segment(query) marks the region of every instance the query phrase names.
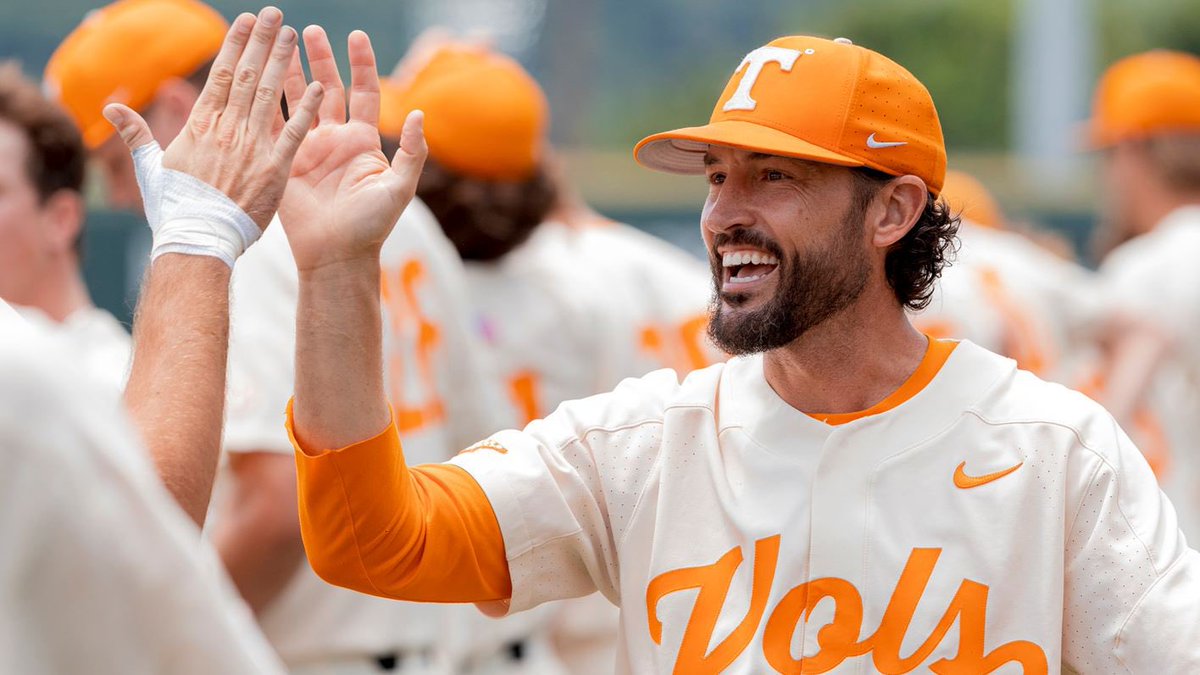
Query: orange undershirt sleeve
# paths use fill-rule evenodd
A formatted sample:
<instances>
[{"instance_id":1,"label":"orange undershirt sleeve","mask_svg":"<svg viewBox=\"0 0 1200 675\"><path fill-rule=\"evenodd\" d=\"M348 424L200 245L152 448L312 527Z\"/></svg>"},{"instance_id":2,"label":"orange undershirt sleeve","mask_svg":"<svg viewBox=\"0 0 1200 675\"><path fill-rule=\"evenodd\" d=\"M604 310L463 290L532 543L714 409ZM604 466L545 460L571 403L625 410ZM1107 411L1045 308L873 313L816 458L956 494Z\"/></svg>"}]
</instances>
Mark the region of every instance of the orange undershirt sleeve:
<instances>
[{"instance_id":1,"label":"orange undershirt sleeve","mask_svg":"<svg viewBox=\"0 0 1200 675\"><path fill-rule=\"evenodd\" d=\"M292 409L289 401L286 425L296 453L301 531L308 559L316 574L331 584L378 596L412 601L493 603L510 599L512 590L503 537L493 508L482 488L464 469L450 465L406 466L394 421L380 435L331 452L302 449L294 435Z\"/></svg>"}]
</instances>

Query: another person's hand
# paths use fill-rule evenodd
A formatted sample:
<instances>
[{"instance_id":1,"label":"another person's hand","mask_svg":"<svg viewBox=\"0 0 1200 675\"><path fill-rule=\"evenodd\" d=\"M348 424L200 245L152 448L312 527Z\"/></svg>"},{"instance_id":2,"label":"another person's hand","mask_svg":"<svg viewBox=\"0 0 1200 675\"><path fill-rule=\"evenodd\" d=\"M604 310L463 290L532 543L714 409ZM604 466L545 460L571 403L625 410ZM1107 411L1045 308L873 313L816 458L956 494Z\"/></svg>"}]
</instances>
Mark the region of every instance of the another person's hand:
<instances>
[{"instance_id":1,"label":"another person's hand","mask_svg":"<svg viewBox=\"0 0 1200 675\"><path fill-rule=\"evenodd\" d=\"M312 129L297 153L279 212L299 270L306 271L327 265L377 257L385 239L414 195L427 152L422 130L423 116L415 111L406 120L399 148L391 164L383 154L378 129L380 90L375 58L368 36L357 30L347 38L351 73L347 118L347 97L327 36L320 27L310 26L303 33L312 78L323 86L326 94L319 108L316 127ZM305 89L304 75L296 58L284 84L289 100Z\"/></svg>"},{"instance_id":2,"label":"another person's hand","mask_svg":"<svg viewBox=\"0 0 1200 675\"><path fill-rule=\"evenodd\" d=\"M181 221L168 236L156 228L156 251L215 255L229 262L265 228L278 209L295 154L312 126L324 94L319 82L296 94L291 118L284 124L280 104L284 80L297 49L297 31L284 25L282 12L269 6L258 15L244 14L235 19L211 68L210 75L182 131L162 153L143 118L125 105L111 104L103 111L134 155L151 227L169 227L171 218ZM239 250L237 238L220 226L226 222L245 241ZM173 239L173 247L159 246L160 237ZM228 200L221 210L222 195Z\"/></svg>"}]
</instances>

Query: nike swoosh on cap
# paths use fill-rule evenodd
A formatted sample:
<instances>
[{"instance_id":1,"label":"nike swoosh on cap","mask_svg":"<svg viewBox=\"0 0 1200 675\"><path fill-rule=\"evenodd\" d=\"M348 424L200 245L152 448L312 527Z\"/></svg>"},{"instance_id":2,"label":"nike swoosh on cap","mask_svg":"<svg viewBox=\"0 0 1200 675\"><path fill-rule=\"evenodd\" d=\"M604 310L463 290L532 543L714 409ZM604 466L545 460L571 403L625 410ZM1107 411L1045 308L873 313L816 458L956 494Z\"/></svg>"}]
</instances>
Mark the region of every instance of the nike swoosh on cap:
<instances>
[{"instance_id":1,"label":"nike swoosh on cap","mask_svg":"<svg viewBox=\"0 0 1200 675\"><path fill-rule=\"evenodd\" d=\"M876 149L896 147L907 145L907 142L899 141L895 141L891 142L887 141L878 141L875 137L875 133L871 133L867 140L867 145L869 148Z\"/></svg>"}]
</instances>

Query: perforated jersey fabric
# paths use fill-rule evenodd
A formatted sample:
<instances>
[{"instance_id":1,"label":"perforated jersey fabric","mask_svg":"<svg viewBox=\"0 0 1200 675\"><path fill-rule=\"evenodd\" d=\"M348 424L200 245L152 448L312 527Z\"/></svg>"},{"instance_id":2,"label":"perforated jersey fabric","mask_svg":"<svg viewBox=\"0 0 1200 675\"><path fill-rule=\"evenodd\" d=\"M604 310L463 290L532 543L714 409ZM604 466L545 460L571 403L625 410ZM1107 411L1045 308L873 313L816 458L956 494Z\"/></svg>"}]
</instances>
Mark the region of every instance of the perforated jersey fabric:
<instances>
[{"instance_id":1,"label":"perforated jersey fabric","mask_svg":"<svg viewBox=\"0 0 1200 675\"><path fill-rule=\"evenodd\" d=\"M546 419L490 439L506 451L475 451L453 459L482 485L502 527L512 579L511 611L599 590L623 609L618 672L794 672L800 661L823 672L990 672L1003 667L1013 672L1200 672L1200 556L1186 546L1174 513L1142 456L1107 413L1085 397L1016 369L1013 362L963 341L925 389L893 409L831 427L787 406L765 382L762 356L739 358L691 374L681 384L669 370L626 381L612 393L566 404Z\"/></svg>"}]
</instances>

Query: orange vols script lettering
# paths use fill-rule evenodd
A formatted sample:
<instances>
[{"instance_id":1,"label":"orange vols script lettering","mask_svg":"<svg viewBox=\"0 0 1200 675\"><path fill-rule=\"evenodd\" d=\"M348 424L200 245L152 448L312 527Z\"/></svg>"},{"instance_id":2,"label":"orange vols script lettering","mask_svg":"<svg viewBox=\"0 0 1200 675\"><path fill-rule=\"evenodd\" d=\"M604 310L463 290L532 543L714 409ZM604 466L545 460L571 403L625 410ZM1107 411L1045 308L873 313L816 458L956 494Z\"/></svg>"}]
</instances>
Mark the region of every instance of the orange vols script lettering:
<instances>
[{"instance_id":1,"label":"orange vols script lettering","mask_svg":"<svg viewBox=\"0 0 1200 675\"><path fill-rule=\"evenodd\" d=\"M826 673L847 659L870 653L876 670L887 675L913 672L937 649L955 622L959 623L959 644L955 657L934 662L928 669L939 675L961 675L989 673L1008 663L1020 663L1026 675L1044 675L1049 671L1046 656L1039 646L1029 641L1013 641L985 653L985 633L988 586L964 579L935 629L913 653L902 656L901 647L925 592L942 549L914 549L901 574L876 631L862 640L863 604L859 591L848 581L834 577L810 580L791 589L769 613L763 636L763 656L776 672L788 674ZM756 541L750 607L736 628L717 647L708 648L735 574L744 560L740 546L732 549L711 565L669 571L650 581L647 590L649 633L656 644L661 644L663 626L656 609L661 598L680 591L699 589L677 658L674 673L721 673L746 650L762 621L774 579L781 537L777 535ZM804 619L827 597L835 602L834 617L817 633L818 652L810 657L794 657L791 650L793 635Z\"/></svg>"}]
</instances>

